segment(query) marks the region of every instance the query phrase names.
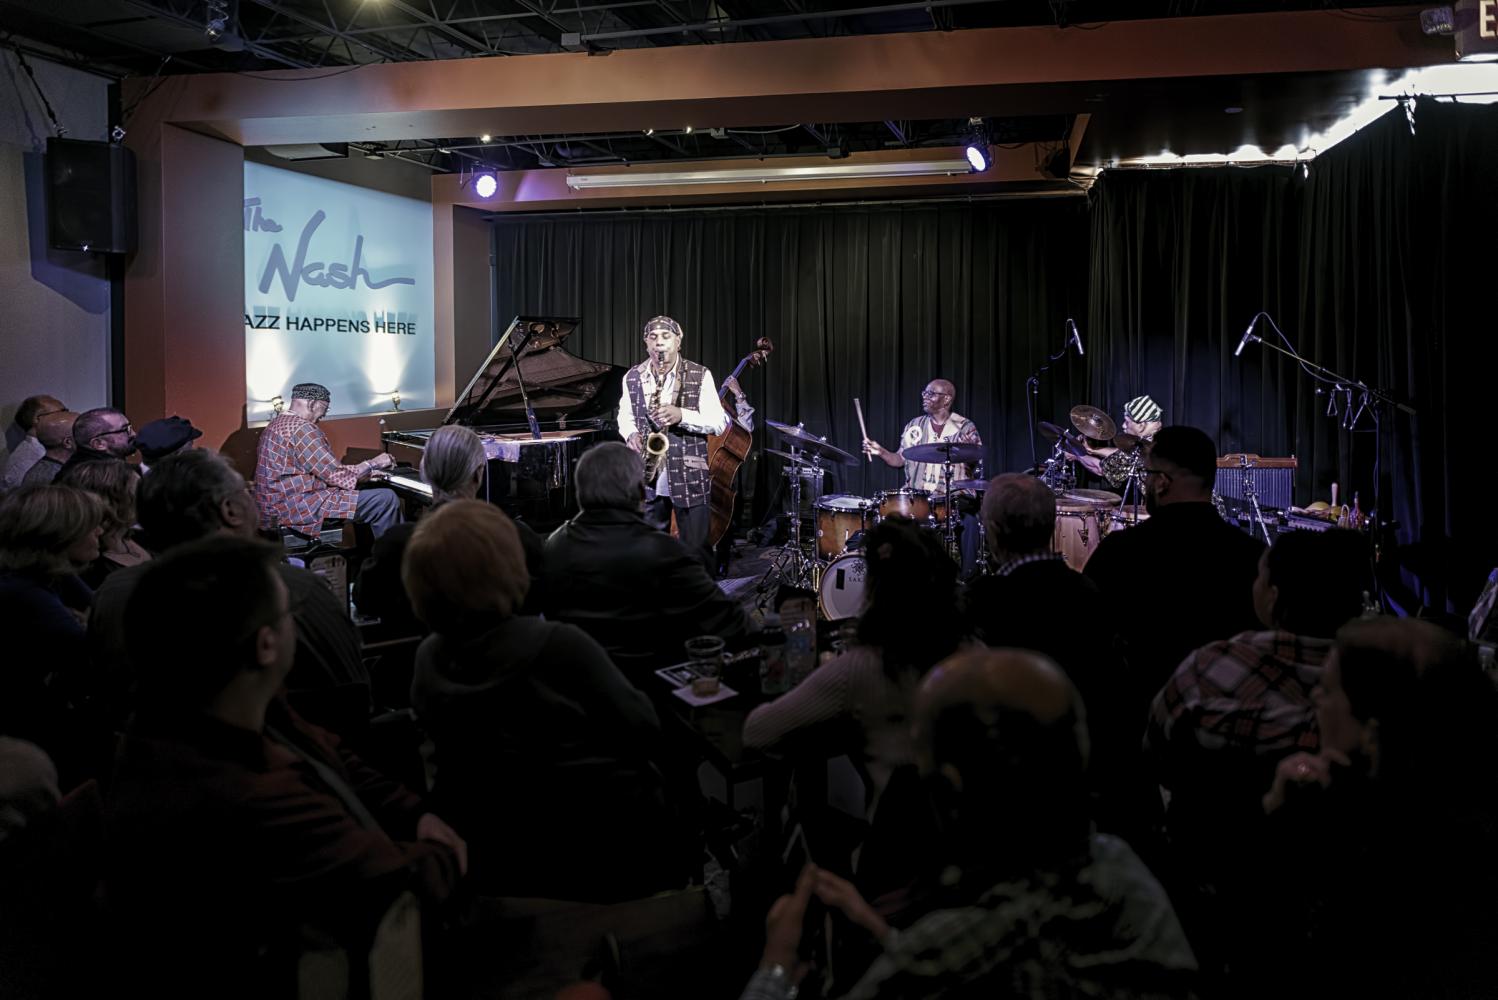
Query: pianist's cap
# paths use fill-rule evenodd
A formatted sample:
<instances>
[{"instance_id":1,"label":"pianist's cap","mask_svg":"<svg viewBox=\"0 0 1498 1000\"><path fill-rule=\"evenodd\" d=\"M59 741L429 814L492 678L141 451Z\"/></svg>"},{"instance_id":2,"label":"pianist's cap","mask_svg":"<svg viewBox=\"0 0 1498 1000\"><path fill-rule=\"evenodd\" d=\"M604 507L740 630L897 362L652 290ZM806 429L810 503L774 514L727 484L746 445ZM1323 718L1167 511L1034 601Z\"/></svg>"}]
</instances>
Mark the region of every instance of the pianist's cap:
<instances>
[{"instance_id":1,"label":"pianist's cap","mask_svg":"<svg viewBox=\"0 0 1498 1000\"><path fill-rule=\"evenodd\" d=\"M291 399L304 399L314 401L331 402L331 392L322 384L308 382L297 384L292 388Z\"/></svg>"},{"instance_id":2,"label":"pianist's cap","mask_svg":"<svg viewBox=\"0 0 1498 1000\"><path fill-rule=\"evenodd\" d=\"M664 330L672 333L678 337L685 337L681 327L672 317L662 315L652 318L644 326L644 336L649 336L653 331Z\"/></svg>"},{"instance_id":3,"label":"pianist's cap","mask_svg":"<svg viewBox=\"0 0 1498 1000\"><path fill-rule=\"evenodd\" d=\"M1144 424L1160 419L1164 409L1148 395L1141 395L1130 400L1124 404L1123 409L1125 416L1137 423Z\"/></svg>"}]
</instances>

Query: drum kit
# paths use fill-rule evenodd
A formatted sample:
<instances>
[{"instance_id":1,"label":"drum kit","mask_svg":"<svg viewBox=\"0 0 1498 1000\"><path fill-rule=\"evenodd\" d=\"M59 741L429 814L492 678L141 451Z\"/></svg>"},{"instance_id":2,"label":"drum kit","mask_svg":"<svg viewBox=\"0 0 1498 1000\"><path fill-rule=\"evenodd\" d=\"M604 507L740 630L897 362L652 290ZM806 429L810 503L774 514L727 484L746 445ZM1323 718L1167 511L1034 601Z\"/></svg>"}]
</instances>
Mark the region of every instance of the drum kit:
<instances>
[{"instance_id":1,"label":"drum kit","mask_svg":"<svg viewBox=\"0 0 1498 1000\"><path fill-rule=\"evenodd\" d=\"M1057 515L1053 546L1071 568L1080 571L1103 538L1112 531L1126 529L1149 518L1140 508L1143 500L1143 463L1137 436L1120 432L1113 419L1100 409L1084 404L1073 407L1068 415L1075 431L1041 420L1038 433L1054 443L1052 454L1039 468L1041 478L1057 497ZM1105 458L1105 478L1122 489L1122 493L1076 488L1075 463L1065 456L1081 457L1089 454L1089 446L1111 446L1118 449Z\"/></svg>"},{"instance_id":2,"label":"drum kit","mask_svg":"<svg viewBox=\"0 0 1498 1000\"><path fill-rule=\"evenodd\" d=\"M759 604L764 608L780 585L817 593L822 616L833 620L854 617L862 610L867 565L861 550L862 535L885 518L900 516L942 533L948 552L959 560L955 530L961 519L947 499L957 490L984 490L984 479L952 479L952 466L981 462L982 450L978 445L947 441L906 448L904 454L908 461L942 465L945 496L907 488L881 491L868 498L851 494L820 495L826 469L833 465L857 465L857 457L797 425L766 421L766 426L784 440L785 450L764 448L765 453L784 458L793 514L789 539L776 554L758 586ZM802 489L811 489L812 538L802 539Z\"/></svg>"}]
</instances>

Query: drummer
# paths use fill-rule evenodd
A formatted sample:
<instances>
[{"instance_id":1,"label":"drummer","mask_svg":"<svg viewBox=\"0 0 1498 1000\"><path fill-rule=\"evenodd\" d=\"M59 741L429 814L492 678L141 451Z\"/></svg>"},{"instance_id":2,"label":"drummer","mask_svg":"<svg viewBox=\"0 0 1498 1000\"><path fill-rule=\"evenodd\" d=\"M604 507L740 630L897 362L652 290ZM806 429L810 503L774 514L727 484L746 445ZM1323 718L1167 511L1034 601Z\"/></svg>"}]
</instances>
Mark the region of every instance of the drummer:
<instances>
[{"instance_id":1,"label":"drummer","mask_svg":"<svg viewBox=\"0 0 1498 1000\"><path fill-rule=\"evenodd\" d=\"M921 393L923 414L907 422L901 435L899 451L891 451L866 436L862 443L864 453L879 458L892 468L905 468L907 488L923 491L934 497L944 494L944 473L942 464L922 462L907 462L903 454L909 447L931 443L952 441L982 446L976 423L954 412L955 386L947 379L932 379ZM979 548L977 516L975 512L964 512L959 527L963 577L969 576L976 566ZM980 478L972 464L953 464L951 476L953 480Z\"/></svg>"},{"instance_id":2,"label":"drummer","mask_svg":"<svg viewBox=\"0 0 1498 1000\"><path fill-rule=\"evenodd\" d=\"M1163 408L1146 394L1135 397L1122 405L1123 432L1108 445L1095 447L1084 439L1082 445L1086 454L1064 453L1067 458L1075 461L1091 472L1102 477L1114 488L1120 488L1125 484L1134 465L1138 464L1142 449L1150 442L1163 425Z\"/></svg>"}]
</instances>

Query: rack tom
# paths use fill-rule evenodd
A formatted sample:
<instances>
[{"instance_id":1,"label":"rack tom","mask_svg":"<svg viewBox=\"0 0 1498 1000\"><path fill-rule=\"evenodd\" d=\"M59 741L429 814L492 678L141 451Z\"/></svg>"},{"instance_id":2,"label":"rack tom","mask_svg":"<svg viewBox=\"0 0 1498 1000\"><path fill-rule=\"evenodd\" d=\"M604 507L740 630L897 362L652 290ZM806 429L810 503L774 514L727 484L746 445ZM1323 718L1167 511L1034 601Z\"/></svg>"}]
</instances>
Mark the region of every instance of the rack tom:
<instances>
[{"instance_id":1,"label":"rack tom","mask_svg":"<svg viewBox=\"0 0 1498 1000\"><path fill-rule=\"evenodd\" d=\"M932 515L931 498L927 492L908 488L902 488L897 490L880 492L875 495L874 501L879 519L895 516L910 518L920 524L929 523Z\"/></svg>"}]
</instances>

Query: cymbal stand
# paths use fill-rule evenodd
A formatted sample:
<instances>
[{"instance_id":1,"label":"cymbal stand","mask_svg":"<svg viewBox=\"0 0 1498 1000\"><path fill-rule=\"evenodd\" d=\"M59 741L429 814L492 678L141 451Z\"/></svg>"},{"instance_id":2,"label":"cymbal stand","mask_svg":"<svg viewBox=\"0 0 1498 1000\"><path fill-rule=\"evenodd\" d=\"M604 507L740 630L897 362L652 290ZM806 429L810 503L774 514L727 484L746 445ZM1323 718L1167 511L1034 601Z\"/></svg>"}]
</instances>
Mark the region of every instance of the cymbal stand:
<instances>
[{"instance_id":1,"label":"cymbal stand","mask_svg":"<svg viewBox=\"0 0 1498 1000\"><path fill-rule=\"evenodd\" d=\"M950 452L943 463L943 496L945 500L946 512L944 527L944 544L949 555L955 555L960 564L961 556L957 549L955 533L957 514L955 499L950 489L952 465Z\"/></svg>"},{"instance_id":2,"label":"cymbal stand","mask_svg":"<svg viewBox=\"0 0 1498 1000\"><path fill-rule=\"evenodd\" d=\"M1137 524L1139 517L1139 509L1143 499L1143 487L1142 482L1143 476L1142 461L1136 448L1135 457L1125 479L1122 497L1115 515L1123 519L1125 508L1130 506L1130 498L1132 495L1132 522Z\"/></svg>"},{"instance_id":3,"label":"cymbal stand","mask_svg":"<svg viewBox=\"0 0 1498 1000\"><path fill-rule=\"evenodd\" d=\"M1240 465L1242 476L1242 488L1243 500L1248 504L1250 521L1249 534L1254 535L1256 526L1266 544L1272 544L1258 501L1256 488L1250 471L1253 466L1246 454L1240 456Z\"/></svg>"},{"instance_id":4,"label":"cymbal stand","mask_svg":"<svg viewBox=\"0 0 1498 1000\"><path fill-rule=\"evenodd\" d=\"M792 458L791 468L796 474L791 477L792 513L791 537L778 551L756 588L757 605L762 611L773 598L775 591L782 585L797 589L815 592L819 584L820 565L807 555L802 545L800 506L802 478L800 472L802 465L814 466L816 462L808 463L802 461L800 449L792 442L789 447Z\"/></svg>"}]
</instances>

